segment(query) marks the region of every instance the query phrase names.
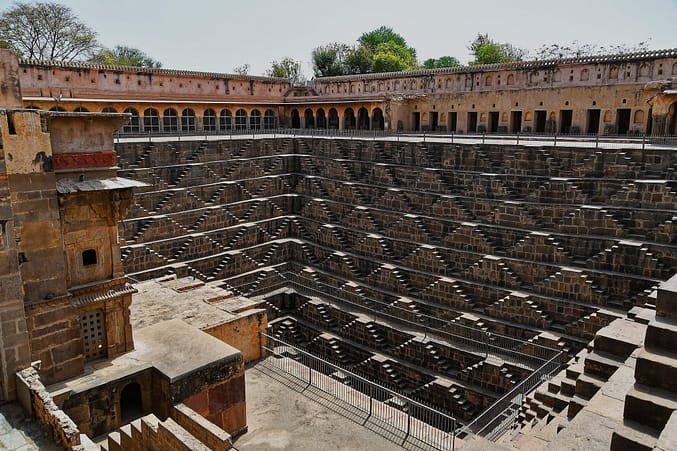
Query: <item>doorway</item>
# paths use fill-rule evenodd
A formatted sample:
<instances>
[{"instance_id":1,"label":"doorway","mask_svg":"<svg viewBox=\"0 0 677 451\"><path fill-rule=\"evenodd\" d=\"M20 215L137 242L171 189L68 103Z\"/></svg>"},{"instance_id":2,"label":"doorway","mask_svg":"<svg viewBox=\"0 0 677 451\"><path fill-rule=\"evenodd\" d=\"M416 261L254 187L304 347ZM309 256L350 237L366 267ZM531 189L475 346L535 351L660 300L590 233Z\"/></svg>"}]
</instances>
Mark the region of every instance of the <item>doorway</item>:
<instances>
[{"instance_id":1,"label":"doorway","mask_svg":"<svg viewBox=\"0 0 677 451\"><path fill-rule=\"evenodd\" d=\"M450 132L456 132L457 130L457 112L451 112L449 113L448 114L448 119L449 121L448 128Z\"/></svg>"},{"instance_id":2,"label":"doorway","mask_svg":"<svg viewBox=\"0 0 677 451\"><path fill-rule=\"evenodd\" d=\"M617 109L617 134L622 135L627 134L630 128L631 109L627 108Z\"/></svg>"},{"instance_id":3,"label":"doorway","mask_svg":"<svg viewBox=\"0 0 677 451\"><path fill-rule=\"evenodd\" d=\"M573 110L560 110L560 133L567 134L571 133L572 122Z\"/></svg>"},{"instance_id":4,"label":"doorway","mask_svg":"<svg viewBox=\"0 0 677 451\"><path fill-rule=\"evenodd\" d=\"M468 112L467 117L467 132L472 133L478 132L477 131L477 112Z\"/></svg>"},{"instance_id":5,"label":"doorway","mask_svg":"<svg viewBox=\"0 0 677 451\"><path fill-rule=\"evenodd\" d=\"M438 127L439 116L438 112L430 112L430 131L437 131Z\"/></svg>"},{"instance_id":6,"label":"doorway","mask_svg":"<svg viewBox=\"0 0 677 451\"><path fill-rule=\"evenodd\" d=\"M599 134L600 114L600 109L589 109L587 112L587 122L586 133L591 134Z\"/></svg>"},{"instance_id":7,"label":"doorway","mask_svg":"<svg viewBox=\"0 0 677 451\"><path fill-rule=\"evenodd\" d=\"M546 129L547 115L547 111L543 110L538 110L536 111L535 112L535 132L538 133L545 133Z\"/></svg>"},{"instance_id":8,"label":"doorway","mask_svg":"<svg viewBox=\"0 0 677 451\"><path fill-rule=\"evenodd\" d=\"M123 425L143 415L141 388L137 382L132 382L125 386L120 395L120 401L121 421Z\"/></svg>"},{"instance_id":9,"label":"doorway","mask_svg":"<svg viewBox=\"0 0 677 451\"><path fill-rule=\"evenodd\" d=\"M421 121L420 112L414 112L413 115L413 131L420 131L420 127Z\"/></svg>"},{"instance_id":10,"label":"doorway","mask_svg":"<svg viewBox=\"0 0 677 451\"><path fill-rule=\"evenodd\" d=\"M522 111L512 111L511 114L511 132L514 133L520 133L522 126Z\"/></svg>"},{"instance_id":11,"label":"doorway","mask_svg":"<svg viewBox=\"0 0 677 451\"><path fill-rule=\"evenodd\" d=\"M499 112L490 112L489 115L489 125L488 129L489 133L494 133L498 132L499 116Z\"/></svg>"}]
</instances>

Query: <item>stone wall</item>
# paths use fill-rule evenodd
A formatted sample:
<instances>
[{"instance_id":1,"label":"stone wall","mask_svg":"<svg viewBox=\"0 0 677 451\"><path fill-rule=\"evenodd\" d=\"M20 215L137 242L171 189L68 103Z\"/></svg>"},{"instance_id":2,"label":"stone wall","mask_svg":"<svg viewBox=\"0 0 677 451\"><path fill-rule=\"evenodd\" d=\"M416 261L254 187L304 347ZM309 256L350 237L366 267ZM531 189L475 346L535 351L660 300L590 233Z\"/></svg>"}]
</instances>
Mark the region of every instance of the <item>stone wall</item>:
<instances>
[{"instance_id":1,"label":"stone wall","mask_svg":"<svg viewBox=\"0 0 677 451\"><path fill-rule=\"evenodd\" d=\"M57 406L50 395L45 389L36 370L31 367L29 367L16 374L19 384L19 389L20 393L19 398L25 410L31 413L34 417L43 427L54 442L65 449L79 449L80 441L80 432L72 419Z\"/></svg>"}]
</instances>

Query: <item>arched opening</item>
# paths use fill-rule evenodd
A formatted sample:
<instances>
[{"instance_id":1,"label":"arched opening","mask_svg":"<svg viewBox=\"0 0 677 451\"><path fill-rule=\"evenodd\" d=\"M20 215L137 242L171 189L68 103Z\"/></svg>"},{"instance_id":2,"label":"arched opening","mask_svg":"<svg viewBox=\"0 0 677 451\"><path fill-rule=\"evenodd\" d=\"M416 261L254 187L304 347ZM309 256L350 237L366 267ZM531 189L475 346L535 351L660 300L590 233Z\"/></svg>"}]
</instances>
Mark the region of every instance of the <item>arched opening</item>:
<instances>
[{"instance_id":1,"label":"arched opening","mask_svg":"<svg viewBox=\"0 0 677 451\"><path fill-rule=\"evenodd\" d=\"M338 129L339 127L339 118L337 110L333 108L331 108L328 113L328 128L331 129Z\"/></svg>"},{"instance_id":2,"label":"arched opening","mask_svg":"<svg viewBox=\"0 0 677 451\"><path fill-rule=\"evenodd\" d=\"M143 126L145 131L158 132L160 131L160 120L159 115L157 110L153 108L149 108L144 110L143 121Z\"/></svg>"},{"instance_id":3,"label":"arched opening","mask_svg":"<svg viewBox=\"0 0 677 451\"><path fill-rule=\"evenodd\" d=\"M203 129L206 131L216 131L217 127L216 112L212 109L208 109L204 112L203 119Z\"/></svg>"},{"instance_id":4,"label":"arched opening","mask_svg":"<svg viewBox=\"0 0 677 451\"><path fill-rule=\"evenodd\" d=\"M258 109L254 109L251 113L250 118L250 128L256 130L262 129L261 128L261 114L259 110Z\"/></svg>"},{"instance_id":5,"label":"arched opening","mask_svg":"<svg viewBox=\"0 0 677 451\"><path fill-rule=\"evenodd\" d=\"M78 107L74 109L74 112L81 112L79 113L85 112L89 112L89 110L87 108L83 107Z\"/></svg>"},{"instance_id":6,"label":"arched opening","mask_svg":"<svg viewBox=\"0 0 677 451\"><path fill-rule=\"evenodd\" d=\"M227 109L223 109L220 113L219 129L222 131L227 131L232 129L233 123L232 113Z\"/></svg>"},{"instance_id":7,"label":"arched opening","mask_svg":"<svg viewBox=\"0 0 677 451\"><path fill-rule=\"evenodd\" d=\"M355 129L356 123L355 115L353 109L351 108L347 108L344 112L344 117L343 128L347 130L350 129Z\"/></svg>"},{"instance_id":8,"label":"arched opening","mask_svg":"<svg viewBox=\"0 0 677 451\"><path fill-rule=\"evenodd\" d=\"M196 118L195 113L191 108L187 108L182 111L181 120L181 129L185 131L196 131Z\"/></svg>"},{"instance_id":9,"label":"arched opening","mask_svg":"<svg viewBox=\"0 0 677 451\"><path fill-rule=\"evenodd\" d=\"M128 124L123 127L123 132L128 133L136 133L140 132L140 126L139 115L138 111L130 107L126 109L125 108L124 113L132 114Z\"/></svg>"},{"instance_id":10,"label":"arched opening","mask_svg":"<svg viewBox=\"0 0 677 451\"><path fill-rule=\"evenodd\" d=\"M238 109L236 112L235 117L235 129L238 130L243 130L247 128L247 116L246 112L242 109Z\"/></svg>"},{"instance_id":11,"label":"arched opening","mask_svg":"<svg viewBox=\"0 0 677 451\"><path fill-rule=\"evenodd\" d=\"M275 113L270 109L269 109L265 111L264 118L264 129L272 129L276 128L275 117Z\"/></svg>"},{"instance_id":12,"label":"arched opening","mask_svg":"<svg viewBox=\"0 0 677 451\"><path fill-rule=\"evenodd\" d=\"M369 130L370 128L370 123L368 111L366 110L367 109L363 107L358 110L358 114L357 127L360 130Z\"/></svg>"},{"instance_id":13,"label":"arched opening","mask_svg":"<svg viewBox=\"0 0 677 451\"><path fill-rule=\"evenodd\" d=\"M102 109L102 113L117 113L116 109L112 107L106 107Z\"/></svg>"},{"instance_id":14,"label":"arched opening","mask_svg":"<svg viewBox=\"0 0 677 451\"><path fill-rule=\"evenodd\" d=\"M30 105L26 107L26 109L35 110L39 110L39 107L35 105Z\"/></svg>"},{"instance_id":15,"label":"arched opening","mask_svg":"<svg viewBox=\"0 0 677 451\"><path fill-rule=\"evenodd\" d=\"M294 109L291 113L291 128L296 129L300 128L300 115L298 110Z\"/></svg>"},{"instance_id":16,"label":"arched opening","mask_svg":"<svg viewBox=\"0 0 677 451\"><path fill-rule=\"evenodd\" d=\"M49 109L51 110L48 111L59 112L65 112L66 110L66 109L60 106L55 106Z\"/></svg>"},{"instance_id":17,"label":"arched opening","mask_svg":"<svg viewBox=\"0 0 677 451\"><path fill-rule=\"evenodd\" d=\"M384 130L384 118L383 111L379 108L375 108L372 113L372 129L377 130Z\"/></svg>"},{"instance_id":18,"label":"arched opening","mask_svg":"<svg viewBox=\"0 0 677 451\"><path fill-rule=\"evenodd\" d=\"M305 127L306 128L315 128L315 121L313 113L311 109L307 109L304 111Z\"/></svg>"},{"instance_id":19,"label":"arched opening","mask_svg":"<svg viewBox=\"0 0 677 451\"><path fill-rule=\"evenodd\" d=\"M327 127L327 122L325 114L325 111L321 108L317 110L316 115L316 125L318 129L326 129Z\"/></svg>"},{"instance_id":20,"label":"arched opening","mask_svg":"<svg viewBox=\"0 0 677 451\"><path fill-rule=\"evenodd\" d=\"M163 116L163 128L165 132L174 132L178 131L178 115L177 111L172 108L169 108L164 111Z\"/></svg>"},{"instance_id":21,"label":"arched opening","mask_svg":"<svg viewBox=\"0 0 677 451\"><path fill-rule=\"evenodd\" d=\"M124 387L120 395L120 401L121 423L124 424L128 423L133 420L143 416L143 408L141 392L141 386L136 382L131 382Z\"/></svg>"}]
</instances>

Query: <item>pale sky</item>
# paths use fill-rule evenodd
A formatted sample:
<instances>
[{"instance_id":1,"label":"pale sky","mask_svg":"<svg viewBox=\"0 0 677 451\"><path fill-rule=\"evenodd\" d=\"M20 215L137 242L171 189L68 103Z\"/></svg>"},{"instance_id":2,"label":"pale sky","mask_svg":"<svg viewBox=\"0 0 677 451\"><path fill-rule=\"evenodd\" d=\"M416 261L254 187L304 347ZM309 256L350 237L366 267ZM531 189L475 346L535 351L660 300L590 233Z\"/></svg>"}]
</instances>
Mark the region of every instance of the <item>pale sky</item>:
<instances>
[{"instance_id":1,"label":"pale sky","mask_svg":"<svg viewBox=\"0 0 677 451\"><path fill-rule=\"evenodd\" d=\"M467 0L387 1L365 0L297 0L291 1L249 0L52 0L69 6L85 23L98 32L99 41L108 48L120 44L139 48L168 68L231 73L234 67L247 63L251 65L250 75L262 75L274 61L288 56L302 62L304 75L312 78L311 52L314 47L337 41L352 45L363 32L385 25L402 35L417 50L419 60L446 55L456 56L464 65L471 58L466 47L478 32L487 32L495 41L506 42L533 52L544 44L569 44L573 41L603 45L623 44L632 45L650 39L650 49L677 48L677 0ZM0 10L5 11L14 1L0 0Z\"/></svg>"}]
</instances>

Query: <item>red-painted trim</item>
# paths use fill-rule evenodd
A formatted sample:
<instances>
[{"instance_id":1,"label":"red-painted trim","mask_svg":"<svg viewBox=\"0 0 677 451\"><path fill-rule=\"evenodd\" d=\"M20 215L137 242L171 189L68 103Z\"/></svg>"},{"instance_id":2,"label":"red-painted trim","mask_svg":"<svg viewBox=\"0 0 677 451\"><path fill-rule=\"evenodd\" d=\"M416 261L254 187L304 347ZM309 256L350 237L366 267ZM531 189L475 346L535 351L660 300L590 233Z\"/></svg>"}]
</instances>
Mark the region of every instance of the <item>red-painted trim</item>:
<instances>
[{"instance_id":1,"label":"red-painted trim","mask_svg":"<svg viewBox=\"0 0 677 451\"><path fill-rule=\"evenodd\" d=\"M66 169L92 168L99 167L112 167L116 165L115 152L111 151L107 152L75 153L57 153L53 154L53 167L55 170Z\"/></svg>"}]
</instances>

